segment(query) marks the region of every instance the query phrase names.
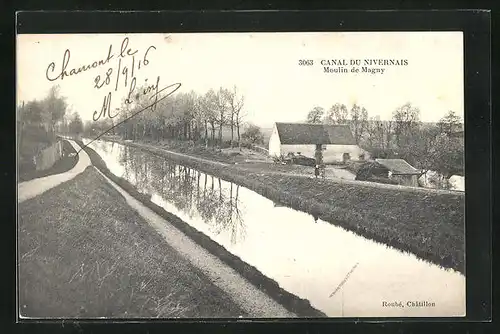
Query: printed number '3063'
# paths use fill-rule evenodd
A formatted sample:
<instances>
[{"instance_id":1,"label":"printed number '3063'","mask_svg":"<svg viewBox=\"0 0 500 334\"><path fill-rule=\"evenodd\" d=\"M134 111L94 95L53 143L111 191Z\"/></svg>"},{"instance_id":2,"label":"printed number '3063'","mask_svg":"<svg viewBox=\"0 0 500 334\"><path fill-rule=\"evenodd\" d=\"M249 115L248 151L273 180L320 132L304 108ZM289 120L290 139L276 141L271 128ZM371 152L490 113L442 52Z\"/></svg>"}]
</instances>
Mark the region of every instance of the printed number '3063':
<instances>
[{"instance_id":1,"label":"printed number '3063'","mask_svg":"<svg viewBox=\"0 0 500 334\"><path fill-rule=\"evenodd\" d=\"M302 66L312 66L313 64L313 60L299 60L299 65Z\"/></svg>"}]
</instances>

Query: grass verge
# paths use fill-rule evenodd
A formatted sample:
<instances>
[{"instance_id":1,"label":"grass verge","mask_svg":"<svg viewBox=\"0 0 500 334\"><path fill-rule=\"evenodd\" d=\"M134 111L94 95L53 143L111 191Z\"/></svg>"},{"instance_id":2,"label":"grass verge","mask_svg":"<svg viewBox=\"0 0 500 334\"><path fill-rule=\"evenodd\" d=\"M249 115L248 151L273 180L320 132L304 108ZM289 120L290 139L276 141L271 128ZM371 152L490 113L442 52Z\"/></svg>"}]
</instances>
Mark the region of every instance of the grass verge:
<instances>
[{"instance_id":1,"label":"grass verge","mask_svg":"<svg viewBox=\"0 0 500 334\"><path fill-rule=\"evenodd\" d=\"M229 317L246 316L245 312L223 291L212 283L204 274L164 241L162 237L135 211L129 207L124 198L91 166L82 173L69 181L19 205L18 223L19 227L18 241L19 261L19 295L20 315L27 317L64 317L79 318L110 317L114 318Z\"/></svg>"},{"instance_id":2,"label":"grass verge","mask_svg":"<svg viewBox=\"0 0 500 334\"><path fill-rule=\"evenodd\" d=\"M385 244L405 252L413 253L420 258L443 267L465 273L465 193L437 191L430 189L414 188L347 180L337 181L322 179L314 179L290 175L280 175L266 170L256 171L233 165L221 166L170 153L162 149L130 142L117 141L123 144L142 149L185 165L213 175L248 188L274 201L301 211L306 212L377 242Z\"/></svg>"},{"instance_id":3,"label":"grass verge","mask_svg":"<svg viewBox=\"0 0 500 334\"><path fill-rule=\"evenodd\" d=\"M324 313L312 307L309 301L298 297L279 287L278 283L264 275L256 268L248 264L229 252L223 247L176 216L166 211L161 207L152 202L148 196L137 191L134 186L124 179L117 176L110 172L102 158L92 148L86 147L84 149L90 157L92 164L131 195L184 233L197 243L235 270L243 277L290 311L301 317L322 317L326 316ZM83 146L82 141L76 141L79 145Z\"/></svg>"},{"instance_id":4,"label":"grass verge","mask_svg":"<svg viewBox=\"0 0 500 334\"><path fill-rule=\"evenodd\" d=\"M19 182L22 182L51 175L59 174L71 170L75 166L78 160L76 156L68 156L72 153L76 153L76 152L72 145L67 141L63 139L62 156L58 161L57 160L51 168L44 170L36 171L38 170L19 168Z\"/></svg>"}]
</instances>

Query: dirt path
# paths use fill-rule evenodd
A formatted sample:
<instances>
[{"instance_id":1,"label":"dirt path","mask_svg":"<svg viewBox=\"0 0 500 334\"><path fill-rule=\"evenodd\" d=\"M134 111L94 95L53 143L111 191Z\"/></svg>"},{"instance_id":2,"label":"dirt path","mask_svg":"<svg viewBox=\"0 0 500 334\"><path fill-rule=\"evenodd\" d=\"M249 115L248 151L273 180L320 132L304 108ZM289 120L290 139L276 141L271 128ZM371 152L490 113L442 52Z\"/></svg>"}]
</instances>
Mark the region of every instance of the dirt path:
<instances>
[{"instance_id":1,"label":"dirt path","mask_svg":"<svg viewBox=\"0 0 500 334\"><path fill-rule=\"evenodd\" d=\"M128 204L142 217L165 239L168 244L172 246L184 257L203 272L217 286L227 292L238 305L252 317L295 317L295 316L239 275L237 272L225 264L215 256L209 253L176 228L167 222L161 217L138 201L119 186L99 171L99 172L125 199Z\"/></svg>"},{"instance_id":2,"label":"dirt path","mask_svg":"<svg viewBox=\"0 0 500 334\"><path fill-rule=\"evenodd\" d=\"M193 241L182 232L177 229L164 219L146 207L101 173L104 178L124 197L128 205L142 217L159 235L166 243L178 252L183 259L200 270L210 282L226 293L234 303L250 317L296 317L288 311L242 277L235 271ZM21 183L18 186L18 203L22 203L29 199L42 194L55 187L74 178L85 170L91 163L90 159L86 152L82 150L78 156L78 161L74 168L67 172L61 174L53 175ZM77 222L83 218L75 215L74 219L65 217L66 224ZM78 152L79 147L74 141L68 140ZM59 205L53 204L50 209L59 211ZM56 211L52 216L61 216ZM65 205L76 205L69 202ZM22 215L23 207L19 207ZM50 244L56 240L49 240Z\"/></svg>"},{"instance_id":3,"label":"dirt path","mask_svg":"<svg viewBox=\"0 0 500 334\"><path fill-rule=\"evenodd\" d=\"M73 179L19 205L18 237L19 257L19 303L21 316L42 318L53 317L108 317L115 318L228 317L249 316L246 312L233 301L230 295L218 287L205 275L152 228L94 168L90 167Z\"/></svg>"},{"instance_id":4,"label":"dirt path","mask_svg":"<svg viewBox=\"0 0 500 334\"><path fill-rule=\"evenodd\" d=\"M85 152L79 152L81 153L74 158L79 160L72 169L66 172L62 173L34 179L29 181L19 183L17 192L18 198L18 203L21 203L29 199L39 195L54 187L72 179L76 176L84 171L86 167L91 164L89 157ZM78 151L80 147L72 140L68 140L74 149Z\"/></svg>"}]
</instances>

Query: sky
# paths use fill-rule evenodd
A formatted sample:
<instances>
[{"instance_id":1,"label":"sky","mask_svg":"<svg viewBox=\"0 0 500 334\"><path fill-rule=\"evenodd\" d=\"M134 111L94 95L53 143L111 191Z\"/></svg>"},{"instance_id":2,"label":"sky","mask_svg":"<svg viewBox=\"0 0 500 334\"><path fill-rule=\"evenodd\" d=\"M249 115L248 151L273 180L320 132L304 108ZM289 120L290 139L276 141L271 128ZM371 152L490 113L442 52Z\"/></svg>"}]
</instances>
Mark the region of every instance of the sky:
<instances>
[{"instance_id":1,"label":"sky","mask_svg":"<svg viewBox=\"0 0 500 334\"><path fill-rule=\"evenodd\" d=\"M463 36L461 32L326 32L322 33L194 33L172 34L83 34L17 35L17 103L34 99L43 99L52 85L59 85L61 95L65 96L72 112L79 112L83 120L91 120L94 112L102 110L103 98L112 91L111 110L118 108L130 90L132 61L137 87L145 83L154 84L159 76L159 88L181 82L180 92L194 91L201 94L211 89L236 87L245 98L244 113L247 122L267 127L276 122L303 122L309 111L317 105L328 110L334 103L345 103L349 109L355 103L366 108L370 117L378 116L382 119L389 119L396 108L408 102L420 109L422 121L436 122L451 109L464 118ZM356 60L406 60L408 65L366 66L372 69L384 69L383 73L362 72L362 66L356 66L361 72L353 73L350 66L329 65L332 70L342 66L348 73L325 73L322 62L336 60L349 62ZM70 50L65 72L106 59L111 45L112 58L103 64L77 74L56 79L62 70L65 51ZM110 67L112 71L108 84L99 89L94 87L96 76L100 76L99 85L103 82ZM313 60L313 66L299 66L299 60ZM126 37L128 41L121 58L122 43ZM128 76L124 74L124 67L128 68ZM129 82L125 87L125 76ZM128 48L133 55L127 55Z\"/></svg>"}]
</instances>

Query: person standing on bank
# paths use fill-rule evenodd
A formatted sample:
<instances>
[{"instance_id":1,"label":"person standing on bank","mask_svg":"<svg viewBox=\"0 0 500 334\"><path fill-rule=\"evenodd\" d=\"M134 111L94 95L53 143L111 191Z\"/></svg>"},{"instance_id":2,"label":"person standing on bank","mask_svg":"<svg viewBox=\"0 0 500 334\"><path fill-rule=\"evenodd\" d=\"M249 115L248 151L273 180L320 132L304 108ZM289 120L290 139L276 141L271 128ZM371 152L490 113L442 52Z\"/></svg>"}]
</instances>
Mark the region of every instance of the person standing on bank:
<instances>
[{"instance_id":1,"label":"person standing on bank","mask_svg":"<svg viewBox=\"0 0 500 334\"><path fill-rule=\"evenodd\" d=\"M314 171L316 179L317 178L318 178L320 173L319 169L319 165L316 164L315 167L315 171Z\"/></svg>"}]
</instances>

